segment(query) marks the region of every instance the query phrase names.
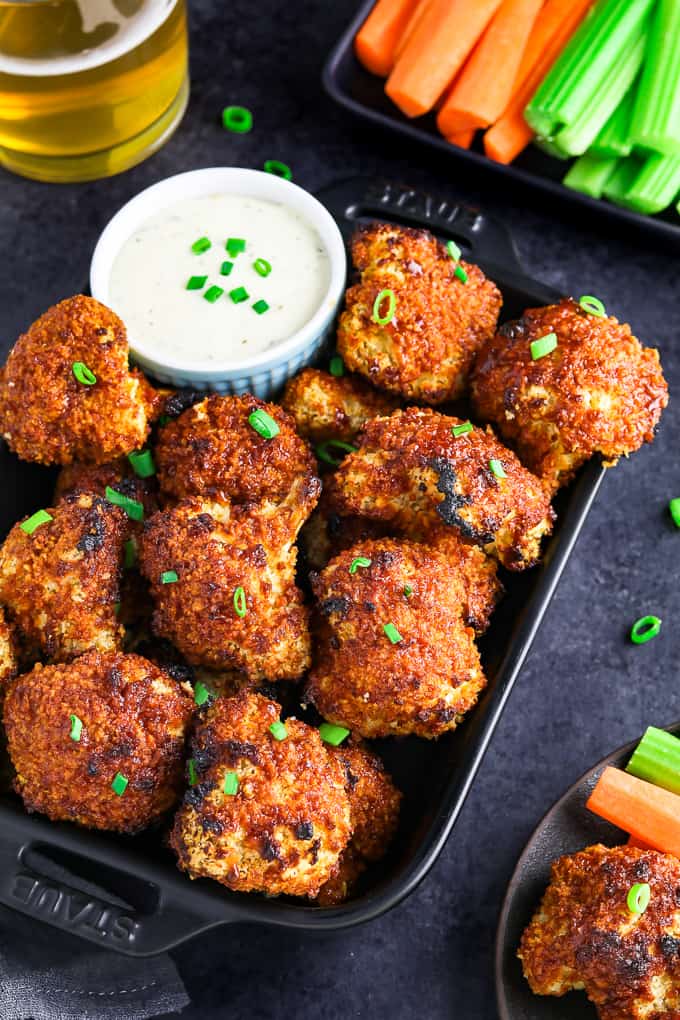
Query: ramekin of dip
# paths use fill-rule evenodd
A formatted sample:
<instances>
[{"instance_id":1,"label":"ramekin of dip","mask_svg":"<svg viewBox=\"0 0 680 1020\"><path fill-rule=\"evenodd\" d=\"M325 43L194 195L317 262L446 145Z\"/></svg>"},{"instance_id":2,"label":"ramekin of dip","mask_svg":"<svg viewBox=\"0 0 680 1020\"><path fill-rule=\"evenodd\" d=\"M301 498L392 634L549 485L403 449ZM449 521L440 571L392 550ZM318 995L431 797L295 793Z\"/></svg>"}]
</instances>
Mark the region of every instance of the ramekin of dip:
<instances>
[{"instance_id":1,"label":"ramekin of dip","mask_svg":"<svg viewBox=\"0 0 680 1020\"><path fill-rule=\"evenodd\" d=\"M208 168L172 176L142 191L115 214L99 237L90 266L91 295L113 309L125 323L134 361L162 383L228 393L250 392L267 398L299 370L312 362L330 335L346 283L346 257L343 239L335 222L323 205L302 188L273 174L242 168Z\"/></svg>"}]
</instances>

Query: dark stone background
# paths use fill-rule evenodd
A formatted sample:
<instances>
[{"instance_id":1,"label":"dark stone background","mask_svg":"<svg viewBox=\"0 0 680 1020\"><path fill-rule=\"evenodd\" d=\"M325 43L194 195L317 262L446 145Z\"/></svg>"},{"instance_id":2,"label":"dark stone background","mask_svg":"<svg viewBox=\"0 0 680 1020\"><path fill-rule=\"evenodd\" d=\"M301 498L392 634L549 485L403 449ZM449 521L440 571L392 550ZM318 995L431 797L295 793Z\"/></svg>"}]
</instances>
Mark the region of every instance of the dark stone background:
<instances>
[{"instance_id":1,"label":"dark stone background","mask_svg":"<svg viewBox=\"0 0 680 1020\"><path fill-rule=\"evenodd\" d=\"M186 1020L284 1018L339 1020L346 1017L490 1020L495 1017L492 948L501 899L516 858L537 821L567 785L605 752L637 736L648 723L666 724L680 717L677 623L680 535L667 518L667 499L680 494L680 464L677 454L678 405L672 400L656 443L609 473L451 839L427 880L403 905L369 926L330 938L249 928L225 928L193 941L174 954L193 1000ZM191 0L192 96L185 120L164 150L139 167L116 178L77 186L45 186L0 173L0 300L3 350L9 348L19 331L49 305L83 286L96 236L114 211L137 191L171 173L219 163L258 167L270 156L291 164L296 182L312 191L343 175L377 173L429 187L446 196L469 198L506 219L529 273L573 294L595 293L646 342L659 346L672 390L680 373L678 257L658 251L645 236L614 237L601 222L579 224L573 215L488 181L481 192L458 165L360 125L326 99L319 82L323 60L355 9L353 1L263 0L258 5L237 0ZM255 129L247 136L228 135L219 128L219 110L231 101L254 111ZM651 611L665 619L661 637L646 646L634 647L625 638L632 620Z\"/></svg>"}]
</instances>

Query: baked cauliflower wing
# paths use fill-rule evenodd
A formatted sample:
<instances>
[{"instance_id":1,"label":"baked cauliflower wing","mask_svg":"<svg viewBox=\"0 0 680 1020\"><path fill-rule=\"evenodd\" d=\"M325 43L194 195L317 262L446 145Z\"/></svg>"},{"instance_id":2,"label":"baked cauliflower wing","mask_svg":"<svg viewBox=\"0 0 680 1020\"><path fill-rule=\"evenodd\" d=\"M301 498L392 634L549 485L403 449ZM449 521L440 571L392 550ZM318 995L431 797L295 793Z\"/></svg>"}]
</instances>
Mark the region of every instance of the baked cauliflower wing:
<instances>
[{"instance_id":1,"label":"baked cauliflower wing","mask_svg":"<svg viewBox=\"0 0 680 1020\"><path fill-rule=\"evenodd\" d=\"M345 375L337 377L316 368L307 368L287 382L282 400L282 406L294 419L298 433L315 444L335 438L350 443L364 423L375 416L388 414L397 407L397 400L376 390L360 377L355 375Z\"/></svg>"}]
</instances>

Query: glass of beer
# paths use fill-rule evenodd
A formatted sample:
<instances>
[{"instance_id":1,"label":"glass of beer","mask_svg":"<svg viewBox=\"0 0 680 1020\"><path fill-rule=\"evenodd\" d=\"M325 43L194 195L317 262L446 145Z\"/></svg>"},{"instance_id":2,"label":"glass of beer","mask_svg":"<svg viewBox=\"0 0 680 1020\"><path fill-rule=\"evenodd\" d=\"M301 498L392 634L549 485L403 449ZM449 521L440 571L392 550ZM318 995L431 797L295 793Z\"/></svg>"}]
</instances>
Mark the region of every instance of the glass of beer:
<instances>
[{"instance_id":1,"label":"glass of beer","mask_svg":"<svg viewBox=\"0 0 680 1020\"><path fill-rule=\"evenodd\" d=\"M185 110L188 97L188 55L185 0L0 0L0 164L19 174L44 181L65 182L91 180L122 172L158 149L176 128Z\"/></svg>"}]
</instances>

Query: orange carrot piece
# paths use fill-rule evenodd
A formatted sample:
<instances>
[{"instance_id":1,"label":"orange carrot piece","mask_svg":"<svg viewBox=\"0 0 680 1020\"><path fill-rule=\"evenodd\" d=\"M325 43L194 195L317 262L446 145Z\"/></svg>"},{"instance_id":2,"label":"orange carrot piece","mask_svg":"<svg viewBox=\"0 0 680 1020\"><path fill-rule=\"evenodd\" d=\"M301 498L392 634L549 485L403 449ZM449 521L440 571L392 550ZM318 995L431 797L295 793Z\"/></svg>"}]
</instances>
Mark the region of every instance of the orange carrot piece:
<instances>
[{"instance_id":1,"label":"orange carrot piece","mask_svg":"<svg viewBox=\"0 0 680 1020\"><path fill-rule=\"evenodd\" d=\"M657 849L644 841L632 836L630 836L627 842L627 845L633 847L644 850L654 850Z\"/></svg>"},{"instance_id":2,"label":"orange carrot piece","mask_svg":"<svg viewBox=\"0 0 680 1020\"><path fill-rule=\"evenodd\" d=\"M542 4L542 0L504 0L450 90L437 118L438 129L447 137L455 133L489 126L501 115L511 99L514 84L531 31Z\"/></svg>"},{"instance_id":3,"label":"orange carrot piece","mask_svg":"<svg viewBox=\"0 0 680 1020\"><path fill-rule=\"evenodd\" d=\"M500 5L500 0L433 0L417 23L408 42L402 51L388 79L385 89L386 93L407 116L412 117L425 113L432 108L460 69L480 36Z\"/></svg>"},{"instance_id":4,"label":"orange carrot piece","mask_svg":"<svg viewBox=\"0 0 680 1020\"><path fill-rule=\"evenodd\" d=\"M390 73L394 63L396 47L418 4L418 0L378 0L355 37L355 52L360 62L371 72L382 77L387 77Z\"/></svg>"},{"instance_id":5,"label":"orange carrot piece","mask_svg":"<svg viewBox=\"0 0 680 1020\"><path fill-rule=\"evenodd\" d=\"M501 163L509 163L523 150L533 137L533 133L524 119L523 111L544 77L592 5L595 0L547 0L535 22L516 79L512 98L500 118L484 135L484 146L487 157Z\"/></svg>"},{"instance_id":6,"label":"orange carrot piece","mask_svg":"<svg viewBox=\"0 0 680 1020\"><path fill-rule=\"evenodd\" d=\"M446 136L446 140L452 144L462 148L469 149L476 133L474 129L458 132Z\"/></svg>"},{"instance_id":7,"label":"orange carrot piece","mask_svg":"<svg viewBox=\"0 0 680 1020\"><path fill-rule=\"evenodd\" d=\"M586 805L588 809L623 829L652 848L680 857L680 796L614 768L607 766L600 777Z\"/></svg>"},{"instance_id":8,"label":"orange carrot piece","mask_svg":"<svg viewBox=\"0 0 680 1020\"><path fill-rule=\"evenodd\" d=\"M433 0L418 0L417 4L410 17L408 22L405 27L395 49L394 59L396 63L413 34L414 30L426 11L432 4Z\"/></svg>"}]
</instances>

